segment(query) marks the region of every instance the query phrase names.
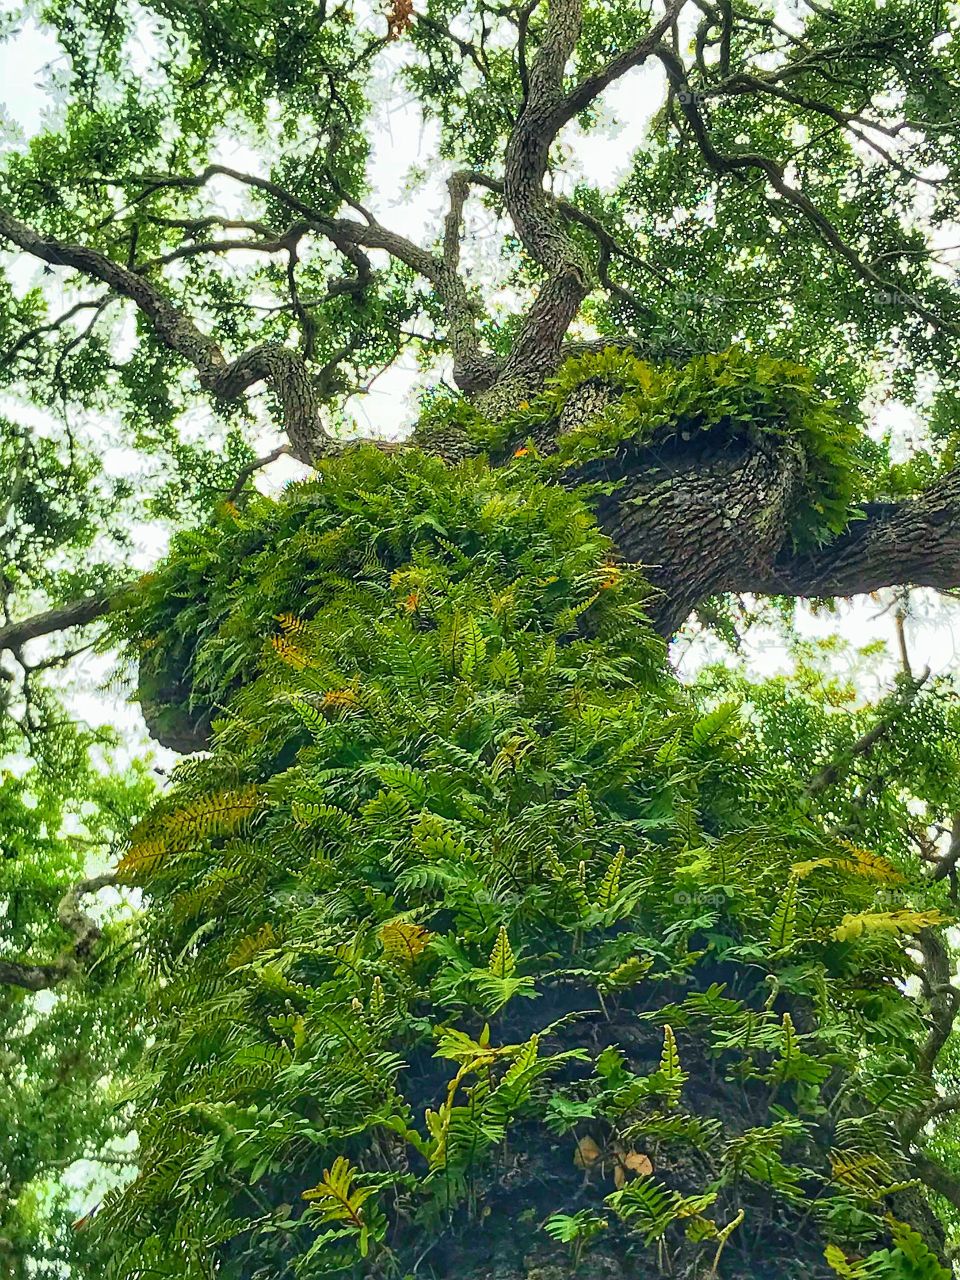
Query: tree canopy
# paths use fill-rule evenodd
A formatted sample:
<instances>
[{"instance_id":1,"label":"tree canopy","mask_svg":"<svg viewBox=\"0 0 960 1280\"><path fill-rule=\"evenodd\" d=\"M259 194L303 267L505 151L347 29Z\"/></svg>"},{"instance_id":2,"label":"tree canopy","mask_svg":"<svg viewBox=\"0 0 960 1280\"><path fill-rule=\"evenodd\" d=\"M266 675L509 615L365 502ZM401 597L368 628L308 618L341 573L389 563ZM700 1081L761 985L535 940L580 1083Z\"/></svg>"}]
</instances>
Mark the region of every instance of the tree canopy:
<instances>
[{"instance_id":1,"label":"tree canopy","mask_svg":"<svg viewBox=\"0 0 960 1280\"><path fill-rule=\"evenodd\" d=\"M10 15L7 38L35 20L58 49L40 85L48 109L30 137L9 129L0 166L0 502L5 534L1 571L0 1014L6 1032L0 1113L0 1264L12 1277L109 1267L119 1276L452 1275L516 1280L654 1268L678 1276L943 1278L960 1239L953 922L960 861L960 738L954 681L917 669L904 638L890 685L873 698L790 630L793 601L960 587L958 9L939 0L722 0L331 3L315 0L55 0ZM188 756L154 802L148 750L125 721L92 729L77 709L92 648L109 655L159 743ZM761 681L736 658L742 634L758 615L779 626L789 673ZM688 621L725 641L725 661L680 682L667 644ZM69 1170L104 1186L114 1162L122 1169L100 1210L71 1230ZM396 101L403 130L423 136L419 163L385 165L384 118ZM378 429L373 388L415 382L404 431ZM256 487L282 457L305 477L270 497Z\"/></svg>"}]
</instances>

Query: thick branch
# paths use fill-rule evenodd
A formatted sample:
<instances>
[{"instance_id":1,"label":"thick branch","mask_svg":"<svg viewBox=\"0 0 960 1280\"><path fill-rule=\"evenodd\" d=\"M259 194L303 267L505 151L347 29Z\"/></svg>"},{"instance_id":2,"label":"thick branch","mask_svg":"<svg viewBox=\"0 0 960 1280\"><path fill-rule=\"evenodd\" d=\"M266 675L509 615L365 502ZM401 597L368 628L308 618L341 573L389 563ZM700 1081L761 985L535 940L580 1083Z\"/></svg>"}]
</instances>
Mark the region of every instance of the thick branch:
<instances>
[{"instance_id":1,"label":"thick branch","mask_svg":"<svg viewBox=\"0 0 960 1280\"><path fill-rule=\"evenodd\" d=\"M585 79L566 95L556 108L552 121L555 135L563 125L586 109L606 88L629 71L642 65L653 51L655 46L672 27L687 0L673 0L667 6L664 16L656 25L637 42L609 61L600 71Z\"/></svg>"},{"instance_id":2,"label":"thick branch","mask_svg":"<svg viewBox=\"0 0 960 1280\"><path fill-rule=\"evenodd\" d=\"M201 387L216 398L233 400L256 382L266 379L274 384L284 408L284 425L297 456L307 462L329 450L332 443L319 422L319 407L306 365L296 353L277 344L265 344L251 350L232 362L227 361L219 345L159 289L139 273L88 247L47 238L0 208L0 236L32 256L53 265L66 266L107 285L113 293L131 300L150 322L158 340L195 367Z\"/></svg>"},{"instance_id":3,"label":"thick branch","mask_svg":"<svg viewBox=\"0 0 960 1280\"><path fill-rule=\"evenodd\" d=\"M489 359L480 351L474 322L473 307L465 285L455 266L380 223L369 210L344 197L345 202L362 214L364 221L330 217L307 204L273 181L219 164L210 164L198 175L142 175L149 193L166 188L200 189L215 177L222 176L270 195L304 220L304 227L326 237L362 274L364 267L358 257L359 249L380 249L407 266L435 286L446 313L458 385L465 390L488 384L493 377Z\"/></svg>"},{"instance_id":4,"label":"thick branch","mask_svg":"<svg viewBox=\"0 0 960 1280\"><path fill-rule=\"evenodd\" d=\"M98 251L79 245L47 238L0 207L0 236L32 256L55 266L68 266L89 278L101 281L115 293L132 300L150 321L159 339L196 368L202 385L212 389L228 363L214 339L200 330L193 321L162 293L138 274Z\"/></svg>"},{"instance_id":5,"label":"thick branch","mask_svg":"<svg viewBox=\"0 0 960 1280\"><path fill-rule=\"evenodd\" d=\"M951 1033L960 1005L960 991L952 985L953 966L950 954L941 935L933 928L925 928L917 935L923 960L923 981L928 1003L930 1022L927 1038L921 1051L918 1067L920 1073L927 1076L932 1074L939 1055Z\"/></svg>"},{"instance_id":6,"label":"thick branch","mask_svg":"<svg viewBox=\"0 0 960 1280\"><path fill-rule=\"evenodd\" d=\"M725 590L800 596L847 596L873 592L884 587L907 584L948 590L960 585L960 469L946 474L918 496L896 503L867 504L866 518L854 523L838 540L814 552L801 555L783 552L768 573L752 574L744 565L732 567Z\"/></svg>"},{"instance_id":7,"label":"thick branch","mask_svg":"<svg viewBox=\"0 0 960 1280\"><path fill-rule=\"evenodd\" d=\"M954 881L957 865L960 860L960 811L952 815L950 842L946 851L937 861L931 879L936 882L949 877Z\"/></svg>"},{"instance_id":8,"label":"thick branch","mask_svg":"<svg viewBox=\"0 0 960 1280\"><path fill-rule=\"evenodd\" d=\"M926 1154L916 1154L910 1160L912 1173L926 1186L941 1195L960 1210L960 1178L938 1161Z\"/></svg>"},{"instance_id":9,"label":"thick branch","mask_svg":"<svg viewBox=\"0 0 960 1280\"><path fill-rule=\"evenodd\" d=\"M113 294L131 300L151 323L157 338L196 369L201 388L221 400L235 400L254 384L265 380L274 388L283 407L285 429L296 457L309 463L339 447L324 430L320 420L320 393L301 354L277 343L265 343L228 362L218 343L140 270L132 270L92 247L49 239L0 208L0 237L40 260L56 266L66 266L107 285ZM366 215L366 222L329 218L297 200L271 182L213 164L194 178L158 177L147 179L153 191L165 186L198 187L220 173L281 198L305 218L276 241L231 240L184 246L147 267L182 257L241 248L272 252L287 249L308 230L324 236L355 265L360 283L370 279L370 265L362 249L380 249L403 262L433 284L444 303L449 323L449 338L461 387L468 390L490 383L493 373L489 360L479 352L472 305L463 280L444 261Z\"/></svg>"},{"instance_id":10,"label":"thick branch","mask_svg":"<svg viewBox=\"0 0 960 1280\"><path fill-rule=\"evenodd\" d=\"M543 39L528 74L524 104L505 149L504 194L508 212L526 251L549 275L526 319L504 369L505 378L541 373L557 356L564 336L591 287L590 272L576 244L564 227L561 212L543 189L550 149L561 128L600 94L604 88L628 70L643 63L671 27L685 0L671 0L665 13L644 38L609 63L601 72L584 80L570 92L564 92L564 71L579 38L582 14L581 0L551 0Z\"/></svg>"},{"instance_id":11,"label":"thick branch","mask_svg":"<svg viewBox=\"0 0 960 1280\"><path fill-rule=\"evenodd\" d=\"M108 613L126 588L122 587L110 593L97 593L72 602L64 606L44 611L29 618L0 627L0 650L18 650L30 640L79 626L85 625Z\"/></svg>"}]
</instances>

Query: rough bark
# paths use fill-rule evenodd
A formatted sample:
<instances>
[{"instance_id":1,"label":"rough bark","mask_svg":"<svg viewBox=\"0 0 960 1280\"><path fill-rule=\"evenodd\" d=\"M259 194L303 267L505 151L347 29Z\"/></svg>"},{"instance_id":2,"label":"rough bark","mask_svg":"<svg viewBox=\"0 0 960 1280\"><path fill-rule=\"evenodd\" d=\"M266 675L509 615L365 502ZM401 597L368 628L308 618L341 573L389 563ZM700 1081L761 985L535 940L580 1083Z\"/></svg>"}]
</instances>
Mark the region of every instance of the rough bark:
<instances>
[{"instance_id":1,"label":"rough bark","mask_svg":"<svg viewBox=\"0 0 960 1280\"><path fill-rule=\"evenodd\" d=\"M17 650L31 640L79 626L86 625L108 613L118 598L128 588L119 588L113 592L95 593L71 602L62 607L47 610L17 622L12 622L0 628L0 652L7 650Z\"/></svg>"},{"instance_id":2,"label":"rough bark","mask_svg":"<svg viewBox=\"0 0 960 1280\"><path fill-rule=\"evenodd\" d=\"M816 596L846 596L868 593L890 585L908 584L945 590L960 586L960 470L954 470L917 496L900 502L866 504L863 519L854 521L839 539L811 554L797 556L784 549L768 573L751 574L740 571L738 589L765 594Z\"/></svg>"},{"instance_id":3,"label":"rough bark","mask_svg":"<svg viewBox=\"0 0 960 1280\"><path fill-rule=\"evenodd\" d=\"M641 565L657 594L652 603L652 619L659 632L669 637L704 598L725 590L737 590L730 580L739 573L768 573L785 537L790 509L802 471L802 458L788 446L768 451L733 441L694 449L673 446L642 451L592 467L583 478L621 479L622 483L612 495L597 501L597 517L625 560Z\"/></svg>"},{"instance_id":4,"label":"rough bark","mask_svg":"<svg viewBox=\"0 0 960 1280\"><path fill-rule=\"evenodd\" d=\"M613 493L596 501L597 516L626 561L642 565L658 594L652 604L653 620L660 633L670 636L698 604L711 595L726 592L798 597L851 596L902 583L948 590L960 586L960 470L949 473L924 493L897 503L871 504L840 538L812 553L797 554L790 543L788 519L803 461L788 447L764 450L733 441L711 444L708 436L697 446L683 442L656 449L625 451L564 478L571 485L600 479L617 483ZM92 622L108 612L123 587L114 594L98 593L0 628L0 649L17 649L31 639ZM452 458L462 451L460 441L433 442L433 447ZM194 725L186 736L177 734L185 743L196 737Z\"/></svg>"},{"instance_id":5,"label":"rough bark","mask_svg":"<svg viewBox=\"0 0 960 1280\"><path fill-rule=\"evenodd\" d=\"M867 504L862 515L839 538L813 552L799 553L792 546L785 515L797 476L790 460L755 454L739 457L732 451L711 459L702 455L672 460L669 469L625 474L623 488L599 507L598 517L626 560L643 565L661 595L653 620L662 634L671 635L698 603L710 595L724 592L808 598L854 596L897 585L923 586L945 591L960 587L960 472L952 472L930 489L900 502Z\"/></svg>"}]
</instances>

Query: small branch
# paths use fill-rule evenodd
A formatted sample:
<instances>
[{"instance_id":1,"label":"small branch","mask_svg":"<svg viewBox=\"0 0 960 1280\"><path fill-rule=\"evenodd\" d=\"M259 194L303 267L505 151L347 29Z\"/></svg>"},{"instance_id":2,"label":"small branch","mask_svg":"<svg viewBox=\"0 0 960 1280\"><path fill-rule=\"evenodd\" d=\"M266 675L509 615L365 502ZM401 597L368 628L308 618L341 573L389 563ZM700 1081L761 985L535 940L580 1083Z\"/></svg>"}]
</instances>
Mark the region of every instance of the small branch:
<instances>
[{"instance_id":1,"label":"small branch","mask_svg":"<svg viewBox=\"0 0 960 1280\"><path fill-rule=\"evenodd\" d=\"M227 502L235 501L240 495L248 480L259 470L271 464L283 456L290 456L292 452L289 443L279 446L266 455L252 460L241 469L233 486L227 495Z\"/></svg>"},{"instance_id":2,"label":"small branch","mask_svg":"<svg viewBox=\"0 0 960 1280\"><path fill-rule=\"evenodd\" d=\"M955 812L952 817L951 826L951 839L946 853L937 860L934 872L931 878L936 882L948 877L953 878L957 865L960 860L960 812Z\"/></svg>"},{"instance_id":3,"label":"small branch","mask_svg":"<svg viewBox=\"0 0 960 1280\"><path fill-rule=\"evenodd\" d=\"M924 1185L942 1196L960 1210L960 1178L931 1156L919 1153L910 1157L911 1170Z\"/></svg>"},{"instance_id":4,"label":"small branch","mask_svg":"<svg viewBox=\"0 0 960 1280\"><path fill-rule=\"evenodd\" d=\"M109 298L108 294L106 298L83 300L75 304L53 320L31 329L20 336L3 354L0 366L8 367L22 350L32 342L49 333L58 332L65 323L81 312L87 310L100 310Z\"/></svg>"},{"instance_id":5,"label":"small branch","mask_svg":"<svg viewBox=\"0 0 960 1280\"><path fill-rule=\"evenodd\" d=\"M99 593L85 597L61 607L48 610L23 620L0 627L0 650L17 650L30 640L47 635L87 624L103 616L109 612L119 596L133 584L129 583L120 586L109 593Z\"/></svg>"},{"instance_id":6,"label":"small branch","mask_svg":"<svg viewBox=\"0 0 960 1280\"><path fill-rule=\"evenodd\" d=\"M913 680L913 675L906 635L905 623L908 615L909 599L909 591L903 591L899 596L894 613L895 627L902 668L908 680Z\"/></svg>"},{"instance_id":7,"label":"small branch","mask_svg":"<svg viewBox=\"0 0 960 1280\"><path fill-rule=\"evenodd\" d=\"M340 192L343 202L356 210L366 221L330 217L307 204L274 182L220 164L210 164L198 175L145 174L140 177L148 194L165 188L202 189L213 177L222 176L268 194L302 217L311 230L326 237L357 268L358 278L365 283L371 276L370 264L360 249L380 249L402 262L433 284L444 306L450 327L449 337L455 360L463 374L462 386L472 378L490 378L480 351L473 316L473 308L465 284L456 272L449 270L443 260L405 237L385 227L363 206Z\"/></svg>"},{"instance_id":8,"label":"small branch","mask_svg":"<svg viewBox=\"0 0 960 1280\"><path fill-rule=\"evenodd\" d=\"M951 983L953 968L950 954L941 935L931 927L920 930L918 940L923 961L923 981L928 1001L931 1023L927 1038L919 1056L917 1069L920 1074L928 1077L932 1075L938 1056L950 1035L960 1006L960 993Z\"/></svg>"},{"instance_id":9,"label":"small branch","mask_svg":"<svg viewBox=\"0 0 960 1280\"><path fill-rule=\"evenodd\" d=\"M768 156L750 152L723 154L715 145L698 104L697 95L690 87L685 67L673 49L665 44L658 44L656 51L677 94L677 99L700 151L709 166L720 175L757 171L764 175L769 185L789 204L798 210L815 229L824 243L849 265L862 281L899 298L903 306L941 332L956 335L959 326L945 320L898 286L895 281L886 280L861 258L822 211L804 193L787 182L784 175L784 166Z\"/></svg>"},{"instance_id":10,"label":"small branch","mask_svg":"<svg viewBox=\"0 0 960 1280\"><path fill-rule=\"evenodd\" d=\"M901 1136L906 1143L912 1143L922 1128L932 1119L938 1116L951 1114L960 1110L960 1094L951 1094L941 1096L935 1101L919 1109L909 1116L901 1127Z\"/></svg>"},{"instance_id":11,"label":"small branch","mask_svg":"<svg viewBox=\"0 0 960 1280\"><path fill-rule=\"evenodd\" d=\"M607 87L629 71L642 65L653 52L659 42L674 26L687 0L671 0L662 18L636 43L612 59L596 74L587 78L574 88L554 109L551 119L554 137L561 127L586 109Z\"/></svg>"},{"instance_id":12,"label":"small branch","mask_svg":"<svg viewBox=\"0 0 960 1280\"><path fill-rule=\"evenodd\" d=\"M0 985L11 985L34 991L49 989L57 985L73 973L78 964L89 958L102 935L102 931L94 919L81 908L82 899L118 882L113 872L83 880L72 886L61 899L57 914L60 925L72 938L71 945L54 961L40 966L0 960Z\"/></svg>"},{"instance_id":13,"label":"small branch","mask_svg":"<svg viewBox=\"0 0 960 1280\"><path fill-rule=\"evenodd\" d=\"M296 457L309 463L337 448L320 422L320 401L303 356L275 342L262 343L229 362L216 341L139 270L132 270L97 249L47 238L0 207L0 239L51 265L68 267L107 285L113 294L130 299L150 322L157 339L196 369L201 388L220 400L236 400L257 382L268 381L277 393L283 409L283 424ZM309 207L270 181L213 164L194 177L159 176L144 178L149 193L166 187L199 188L219 173L284 200L307 220L294 226L275 246L291 250L291 236L310 230L326 237L357 269L359 283L350 287L362 289L373 273L363 249L382 249L430 281L443 301L449 322L449 337L462 387L490 374L490 362L480 354L471 300L462 279L436 256L373 220L363 223L348 219L333 219ZM184 246L152 264L231 248L264 249L263 243L239 240ZM274 242L267 243L267 251L274 252Z\"/></svg>"},{"instance_id":14,"label":"small branch","mask_svg":"<svg viewBox=\"0 0 960 1280\"><path fill-rule=\"evenodd\" d=\"M838 759L825 766L808 784L805 794L811 798L836 784L846 776L854 761L869 754L873 749L889 732L901 714L911 705L919 691L929 678L931 669L927 668L917 680L909 680L889 710Z\"/></svg>"}]
</instances>

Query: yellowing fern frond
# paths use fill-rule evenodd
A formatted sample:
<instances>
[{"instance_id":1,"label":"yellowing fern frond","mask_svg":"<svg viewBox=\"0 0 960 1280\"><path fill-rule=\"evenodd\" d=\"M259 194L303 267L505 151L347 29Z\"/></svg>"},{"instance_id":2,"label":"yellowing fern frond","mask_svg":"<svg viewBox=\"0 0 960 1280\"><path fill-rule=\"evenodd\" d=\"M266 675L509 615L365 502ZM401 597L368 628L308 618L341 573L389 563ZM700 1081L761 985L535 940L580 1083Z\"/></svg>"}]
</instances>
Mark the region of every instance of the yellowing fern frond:
<instances>
[{"instance_id":1,"label":"yellowing fern frond","mask_svg":"<svg viewBox=\"0 0 960 1280\"><path fill-rule=\"evenodd\" d=\"M161 822L170 844L182 845L193 840L208 838L232 833L254 812L260 801L259 789L253 784L238 790L222 790L208 794L165 816Z\"/></svg>"},{"instance_id":2,"label":"yellowing fern frond","mask_svg":"<svg viewBox=\"0 0 960 1280\"><path fill-rule=\"evenodd\" d=\"M625 848L621 846L609 866L601 883L598 893L598 904L600 908L605 910L612 906L620 891L621 876L626 856Z\"/></svg>"},{"instance_id":3,"label":"yellowing fern frond","mask_svg":"<svg viewBox=\"0 0 960 1280\"><path fill-rule=\"evenodd\" d=\"M833 937L839 941L849 941L860 937L866 933L915 934L924 928L933 927L947 923L947 918L937 910L916 911L905 909L892 912L865 912L845 915L841 923L833 931Z\"/></svg>"},{"instance_id":4,"label":"yellowing fern frond","mask_svg":"<svg viewBox=\"0 0 960 1280\"><path fill-rule=\"evenodd\" d=\"M121 858L117 868L118 879L123 883L136 883L148 877L159 867L167 852L167 843L161 836L142 841L132 846Z\"/></svg>"},{"instance_id":5,"label":"yellowing fern frond","mask_svg":"<svg viewBox=\"0 0 960 1280\"><path fill-rule=\"evenodd\" d=\"M277 936L271 923L267 922L258 931L243 938L228 958L228 965L232 968L239 968L247 964L257 955L264 951L274 948L277 943Z\"/></svg>"},{"instance_id":6,"label":"yellowing fern frond","mask_svg":"<svg viewBox=\"0 0 960 1280\"><path fill-rule=\"evenodd\" d=\"M663 1095L668 1106L673 1107L679 1104L683 1085L687 1078L681 1066L678 1048L674 1032L670 1024L664 1024L664 1041L659 1070L664 1082Z\"/></svg>"},{"instance_id":7,"label":"yellowing fern frond","mask_svg":"<svg viewBox=\"0 0 960 1280\"><path fill-rule=\"evenodd\" d=\"M284 613L276 616L285 636L301 636L305 634L307 630L306 624L302 619L291 613Z\"/></svg>"},{"instance_id":8,"label":"yellowing fern frond","mask_svg":"<svg viewBox=\"0 0 960 1280\"><path fill-rule=\"evenodd\" d=\"M348 689L330 690L323 695L322 704L325 711L329 713L334 713L338 711L355 710L360 706L360 699L355 689Z\"/></svg>"},{"instance_id":9,"label":"yellowing fern frond","mask_svg":"<svg viewBox=\"0 0 960 1280\"><path fill-rule=\"evenodd\" d=\"M324 1171L321 1181L314 1187L302 1193L303 1199L313 1202L323 1222L347 1222L359 1229L364 1228L363 1206L375 1193L375 1189L353 1186L357 1171L344 1156L336 1158L331 1168Z\"/></svg>"},{"instance_id":10,"label":"yellowing fern frond","mask_svg":"<svg viewBox=\"0 0 960 1280\"><path fill-rule=\"evenodd\" d=\"M385 951L389 957L404 965L412 966L424 950L430 938L430 932L423 926L409 921L393 921L383 925L380 930L380 939Z\"/></svg>"},{"instance_id":11,"label":"yellowing fern frond","mask_svg":"<svg viewBox=\"0 0 960 1280\"><path fill-rule=\"evenodd\" d=\"M501 926L490 957L488 966L491 973L498 978L507 978L513 973L516 967L515 957L511 947L505 926Z\"/></svg>"},{"instance_id":12,"label":"yellowing fern frond","mask_svg":"<svg viewBox=\"0 0 960 1280\"><path fill-rule=\"evenodd\" d=\"M906 878L889 861L873 851L860 848L846 841L839 841L849 852L850 857L841 859L839 864L844 870L865 878L888 884L902 884Z\"/></svg>"},{"instance_id":13,"label":"yellowing fern frond","mask_svg":"<svg viewBox=\"0 0 960 1280\"><path fill-rule=\"evenodd\" d=\"M269 639L271 647L278 658L286 665L296 670L302 670L310 665L310 659L303 649L285 636L274 636Z\"/></svg>"}]
</instances>

